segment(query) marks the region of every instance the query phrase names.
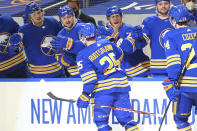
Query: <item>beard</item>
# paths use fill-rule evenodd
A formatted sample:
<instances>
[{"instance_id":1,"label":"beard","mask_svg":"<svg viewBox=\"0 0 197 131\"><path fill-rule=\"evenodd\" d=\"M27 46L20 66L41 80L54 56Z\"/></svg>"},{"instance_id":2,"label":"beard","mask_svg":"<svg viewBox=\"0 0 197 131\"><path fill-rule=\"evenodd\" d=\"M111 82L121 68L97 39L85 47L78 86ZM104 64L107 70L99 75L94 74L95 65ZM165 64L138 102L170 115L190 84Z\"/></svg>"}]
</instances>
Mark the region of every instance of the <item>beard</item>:
<instances>
[{"instance_id":1,"label":"beard","mask_svg":"<svg viewBox=\"0 0 197 131\"><path fill-rule=\"evenodd\" d=\"M167 8L165 12L163 11L161 11L157 10L157 13L161 15L168 15L168 11Z\"/></svg>"}]
</instances>

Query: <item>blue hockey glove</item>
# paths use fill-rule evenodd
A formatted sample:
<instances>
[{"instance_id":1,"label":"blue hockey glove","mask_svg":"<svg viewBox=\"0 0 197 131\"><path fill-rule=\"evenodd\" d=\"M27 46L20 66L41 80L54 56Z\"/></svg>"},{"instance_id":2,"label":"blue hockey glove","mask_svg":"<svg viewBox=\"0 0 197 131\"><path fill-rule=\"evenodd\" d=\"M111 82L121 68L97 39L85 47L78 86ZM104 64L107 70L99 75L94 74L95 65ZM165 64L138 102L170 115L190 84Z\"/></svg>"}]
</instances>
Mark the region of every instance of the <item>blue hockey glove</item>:
<instances>
[{"instance_id":1,"label":"blue hockey glove","mask_svg":"<svg viewBox=\"0 0 197 131\"><path fill-rule=\"evenodd\" d=\"M170 81L170 79L165 79L167 80L164 80L162 84L164 88L164 90L165 90L167 95L170 100L174 102L177 101L178 96L179 98L180 92L179 90L175 88L174 81Z\"/></svg>"},{"instance_id":2,"label":"blue hockey glove","mask_svg":"<svg viewBox=\"0 0 197 131\"><path fill-rule=\"evenodd\" d=\"M15 33L11 36L10 37L9 42L11 46L18 46L22 41L22 36L20 34L16 33Z\"/></svg>"},{"instance_id":3,"label":"blue hockey glove","mask_svg":"<svg viewBox=\"0 0 197 131\"><path fill-rule=\"evenodd\" d=\"M136 25L133 29L133 34L131 35L133 39L138 39L139 40L143 39L143 33L142 28L139 24L137 27Z\"/></svg>"},{"instance_id":4,"label":"blue hockey glove","mask_svg":"<svg viewBox=\"0 0 197 131\"><path fill-rule=\"evenodd\" d=\"M100 20L98 20L97 25L100 26L105 26L104 21Z\"/></svg>"},{"instance_id":5,"label":"blue hockey glove","mask_svg":"<svg viewBox=\"0 0 197 131\"><path fill-rule=\"evenodd\" d=\"M89 104L90 98L89 94L85 92L82 92L82 93L79 98L78 97L77 104L78 108L87 108Z\"/></svg>"},{"instance_id":6,"label":"blue hockey glove","mask_svg":"<svg viewBox=\"0 0 197 131\"><path fill-rule=\"evenodd\" d=\"M114 31L112 27L110 26L105 26L101 24L102 25L98 25L97 28L97 35L106 36L111 36L111 35Z\"/></svg>"},{"instance_id":7,"label":"blue hockey glove","mask_svg":"<svg viewBox=\"0 0 197 131\"><path fill-rule=\"evenodd\" d=\"M76 63L76 55L71 53L67 51L64 51L64 61L67 63L71 65Z\"/></svg>"},{"instance_id":8,"label":"blue hockey glove","mask_svg":"<svg viewBox=\"0 0 197 131\"><path fill-rule=\"evenodd\" d=\"M55 36L54 36L52 41L51 42L51 43L53 47L53 48L57 49L61 48L59 49L64 49L65 48L66 49L70 48L68 49L72 48L68 45L72 45L73 41L72 38L67 37Z\"/></svg>"}]
</instances>

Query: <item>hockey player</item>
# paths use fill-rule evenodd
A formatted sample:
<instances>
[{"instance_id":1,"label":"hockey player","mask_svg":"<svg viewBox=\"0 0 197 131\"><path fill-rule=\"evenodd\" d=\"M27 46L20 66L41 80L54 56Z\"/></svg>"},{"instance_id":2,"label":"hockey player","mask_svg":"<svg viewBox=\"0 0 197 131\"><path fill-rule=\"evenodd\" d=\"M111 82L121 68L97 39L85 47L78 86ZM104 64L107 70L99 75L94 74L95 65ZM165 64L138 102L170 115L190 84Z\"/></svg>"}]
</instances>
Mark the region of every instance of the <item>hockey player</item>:
<instances>
[{"instance_id":1,"label":"hockey player","mask_svg":"<svg viewBox=\"0 0 197 131\"><path fill-rule=\"evenodd\" d=\"M83 43L79 41L79 37L78 32L80 25L84 23L78 23L77 19L75 17L74 11L70 6L66 5L65 6L61 6L58 11L58 15L64 28L58 33L57 37L54 37L54 40L51 42L53 47L57 49L58 52L56 54L58 61L66 68L70 75L70 77L80 77L79 72L77 66L76 60L76 56L79 51L85 47Z\"/></svg>"},{"instance_id":2,"label":"hockey player","mask_svg":"<svg viewBox=\"0 0 197 131\"><path fill-rule=\"evenodd\" d=\"M87 108L89 104L90 99L90 95L94 96L94 104L100 104L108 106L112 106L124 108L131 108L129 96L130 86L127 78L123 70L118 67L123 56L121 49L117 47L114 43L110 42L109 40L103 39L96 41L96 30L95 26L91 23L86 24L82 25L79 31L81 38L84 42L87 47L78 53L77 62L80 73L83 83L83 91L77 101L77 106L80 108ZM99 131L112 131L112 128L108 124L109 116L112 109L96 106L94 106L94 120L97 127ZM124 127L126 131L139 131L139 130L135 122L132 121L132 116L131 112L122 111L118 110L114 110L115 115L120 124Z\"/></svg>"},{"instance_id":3,"label":"hockey player","mask_svg":"<svg viewBox=\"0 0 197 131\"><path fill-rule=\"evenodd\" d=\"M166 67L166 59L165 55L164 46L162 42L162 34L167 30L173 30L174 28L171 24L169 20L169 17L168 12L170 8L170 0L155 0L157 13L156 15L150 16L144 19L142 25L143 23L143 32L147 42L147 44L150 44L151 54L150 67L150 71L153 76L154 77L161 76L165 77L167 76Z\"/></svg>"},{"instance_id":4,"label":"hockey player","mask_svg":"<svg viewBox=\"0 0 197 131\"><path fill-rule=\"evenodd\" d=\"M50 42L51 42L53 36L56 36L59 31L60 31L62 27L58 22L57 20L51 17L43 17L44 13L43 11L37 3L32 2L28 4L27 3L25 10L26 16L28 16L29 23L26 24L19 28L19 33L12 35L10 41L11 45L16 45L20 43L18 41L21 39L22 42L28 59L29 69L32 76L32 77L45 78L50 78L65 77L65 74L62 66L57 61L55 58L55 51L51 46Z\"/></svg>"},{"instance_id":5,"label":"hockey player","mask_svg":"<svg viewBox=\"0 0 197 131\"><path fill-rule=\"evenodd\" d=\"M143 41L144 41L141 27L139 26L133 27L132 25L126 24L123 21L123 16L122 11L119 7L115 6L113 6L108 8L106 12L106 16L109 22L108 27L106 28L100 28L98 25L99 35L100 33L103 38L103 34L105 36L110 36L106 38L111 38L115 39L116 44L123 50L124 54L123 60L121 63L121 68L125 70L126 74L130 77L137 76L147 76L149 73L149 69L150 65L148 56L145 55L142 50L143 46ZM134 49L130 48L134 46Z\"/></svg>"},{"instance_id":6,"label":"hockey player","mask_svg":"<svg viewBox=\"0 0 197 131\"><path fill-rule=\"evenodd\" d=\"M196 40L197 32L197 28L195 27L188 27L188 21L189 21L188 17L189 13L186 7L182 5L172 7L169 14L171 18L172 23L176 29L171 31L167 32L164 37L165 47L165 52L167 59L167 65L168 79L163 82L164 88L169 99L173 101L174 102L173 106L174 120L176 124L179 131L192 131L191 125L188 123L188 119L191 114L191 111L193 104L196 108L196 115L197 113L197 83L196 85L197 77L197 59L195 51L193 49L194 47L196 50L197 44L194 40L195 38ZM186 65L186 69L182 73L182 68ZM179 79L180 76L180 80L178 84L175 84ZM190 51L191 47L192 48L191 53ZM179 88L181 89L176 89Z\"/></svg>"},{"instance_id":7,"label":"hockey player","mask_svg":"<svg viewBox=\"0 0 197 131\"><path fill-rule=\"evenodd\" d=\"M17 32L19 27L19 26L11 17L6 15L2 15L1 17L0 15L0 78L26 78L30 76L28 76L27 59L23 50L22 49L18 51L13 50L9 45L9 39L12 34Z\"/></svg>"}]
</instances>

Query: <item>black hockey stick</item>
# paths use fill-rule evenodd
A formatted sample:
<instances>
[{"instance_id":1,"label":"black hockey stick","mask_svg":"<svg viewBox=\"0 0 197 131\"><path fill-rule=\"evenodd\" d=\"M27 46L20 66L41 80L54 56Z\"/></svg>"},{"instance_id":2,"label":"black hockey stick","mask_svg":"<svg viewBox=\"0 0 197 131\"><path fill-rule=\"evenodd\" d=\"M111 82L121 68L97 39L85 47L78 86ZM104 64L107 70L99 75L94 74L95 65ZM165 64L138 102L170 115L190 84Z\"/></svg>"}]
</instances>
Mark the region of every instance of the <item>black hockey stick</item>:
<instances>
[{"instance_id":1,"label":"black hockey stick","mask_svg":"<svg viewBox=\"0 0 197 131\"><path fill-rule=\"evenodd\" d=\"M192 51L193 47L193 45L191 45L191 47L187 56L186 61L185 59L184 64L180 73L177 81L175 81L175 82L174 85L175 83L175 88L179 90L180 86L180 82L181 78L185 71L187 66L188 59ZM164 120L167 114L169 108L172 101L170 100L168 104L166 109L162 118L162 120L160 124L159 131L160 131ZM197 39L197 33L196 35L193 43L194 45L195 39Z\"/></svg>"},{"instance_id":2,"label":"black hockey stick","mask_svg":"<svg viewBox=\"0 0 197 131\"><path fill-rule=\"evenodd\" d=\"M106 108L118 110L132 112L139 113L137 114L151 115L155 116L157 114L153 113L150 113L136 110L132 109L123 108L110 106L103 105L91 103L90 104L101 107ZM75 103L77 101L70 99L66 99L55 96L52 92L48 92L47 94L51 99L63 101Z\"/></svg>"},{"instance_id":3,"label":"black hockey stick","mask_svg":"<svg viewBox=\"0 0 197 131\"><path fill-rule=\"evenodd\" d=\"M53 93L49 92L47 94L51 99L63 101L74 103L77 101L70 99L68 99L60 98L54 95Z\"/></svg>"}]
</instances>

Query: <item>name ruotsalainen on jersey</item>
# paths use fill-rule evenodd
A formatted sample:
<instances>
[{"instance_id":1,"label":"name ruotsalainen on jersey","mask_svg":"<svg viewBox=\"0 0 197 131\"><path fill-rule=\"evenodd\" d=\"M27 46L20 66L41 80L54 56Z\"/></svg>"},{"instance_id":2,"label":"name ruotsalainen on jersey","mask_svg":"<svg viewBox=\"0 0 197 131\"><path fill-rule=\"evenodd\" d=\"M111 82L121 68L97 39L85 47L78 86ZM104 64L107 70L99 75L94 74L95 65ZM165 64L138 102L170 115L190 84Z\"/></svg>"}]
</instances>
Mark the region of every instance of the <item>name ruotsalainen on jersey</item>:
<instances>
[{"instance_id":1,"label":"name ruotsalainen on jersey","mask_svg":"<svg viewBox=\"0 0 197 131\"><path fill-rule=\"evenodd\" d=\"M106 94L113 92L127 92L131 89L128 83L128 80L124 72L119 68L120 60L123 57L122 50L119 48L113 43L107 40L103 39L104 40L100 40L95 44L93 44L87 47L80 52L77 57L78 66L81 76L82 80L84 84L83 91L88 92L90 92L91 89L95 95ZM84 57L84 56L88 56L89 57ZM82 68L85 67L87 68Z\"/></svg>"}]
</instances>

